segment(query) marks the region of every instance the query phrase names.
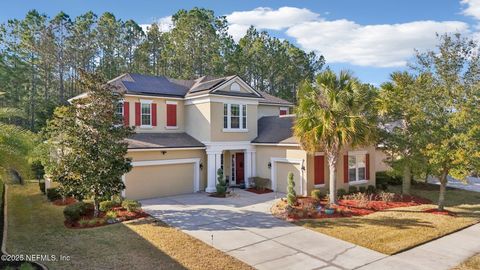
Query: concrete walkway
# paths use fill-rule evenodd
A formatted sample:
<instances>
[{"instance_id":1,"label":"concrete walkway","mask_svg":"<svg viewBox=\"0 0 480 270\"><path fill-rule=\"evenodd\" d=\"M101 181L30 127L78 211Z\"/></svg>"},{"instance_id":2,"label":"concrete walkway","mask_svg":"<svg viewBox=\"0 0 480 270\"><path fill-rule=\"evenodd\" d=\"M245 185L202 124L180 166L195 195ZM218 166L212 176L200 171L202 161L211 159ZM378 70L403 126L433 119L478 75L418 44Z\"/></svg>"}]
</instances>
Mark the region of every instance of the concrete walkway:
<instances>
[{"instance_id":1,"label":"concrete walkway","mask_svg":"<svg viewBox=\"0 0 480 270\"><path fill-rule=\"evenodd\" d=\"M289 223L273 217L270 213L270 209L277 196L273 193L259 195L241 190L236 190L236 196L225 198L212 198L203 193L177 196L147 200L142 201L143 209L153 216L203 241L208 244L233 256L258 269L355 269L386 257L386 255L322 234Z\"/></svg>"}]
</instances>

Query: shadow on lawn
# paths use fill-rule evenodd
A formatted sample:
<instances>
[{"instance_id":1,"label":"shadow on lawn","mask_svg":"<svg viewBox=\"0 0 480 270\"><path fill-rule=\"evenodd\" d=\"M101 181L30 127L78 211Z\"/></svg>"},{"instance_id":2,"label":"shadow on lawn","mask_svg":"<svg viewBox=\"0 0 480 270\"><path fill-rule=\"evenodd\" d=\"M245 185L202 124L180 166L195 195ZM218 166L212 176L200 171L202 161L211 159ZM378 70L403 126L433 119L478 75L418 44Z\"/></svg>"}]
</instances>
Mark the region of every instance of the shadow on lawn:
<instances>
[{"instance_id":1,"label":"shadow on lawn","mask_svg":"<svg viewBox=\"0 0 480 270\"><path fill-rule=\"evenodd\" d=\"M388 218L384 217L380 219L370 218L347 218L327 219L320 221L300 221L296 222L296 224L313 228L336 228L341 227L358 228L368 226L378 226L389 227L397 229L409 229L419 227L423 227L434 228L433 223L419 219L413 218Z\"/></svg>"}]
</instances>

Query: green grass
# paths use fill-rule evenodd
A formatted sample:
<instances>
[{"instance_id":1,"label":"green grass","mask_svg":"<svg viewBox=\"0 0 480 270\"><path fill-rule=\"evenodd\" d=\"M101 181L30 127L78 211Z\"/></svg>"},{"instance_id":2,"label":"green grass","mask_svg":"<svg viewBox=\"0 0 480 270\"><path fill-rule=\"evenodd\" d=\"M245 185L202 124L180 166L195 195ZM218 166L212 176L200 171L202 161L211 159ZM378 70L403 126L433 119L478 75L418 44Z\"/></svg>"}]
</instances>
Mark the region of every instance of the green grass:
<instances>
[{"instance_id":1,"label":"green grass","mask_svg":"<svg viewBox=\"0 0 480 270\"><path fill-rule=\"evenodd\" d=\"M8 235L7 250L13 254L45 254L58 256L62 255L71 257L69 261L46 262L48 269L207 269L252 269L239 261L178 230L151 219L142 220L89 229L67 229L63 224L63 207L52 205L41 195L37 184L30 183L23 186L17 185L9 185L7 194L8 202Z\"/></svg>"},{"instance_id":2,"label":"green grass","mask_svg":"<svg viewBox=\"0 0 480 270\"><path fill-rule=\"evenodd\" d=\"M370 215L347 218L341 218L305 221L298 222L297 224L316 231L378 251L387 254L393 254L412 247L461 229L480 221L480 193L462 190L448 190L446 197L446 209L456 213L457 217L430 214L421 211L431 208L436 208L436 204L392 209L377 212ZM429 199L434 202L438 199L438 190L424 190L414 186L411 194ZM399 187L392 187L391 191L399 191Z\"/></svg>"}]
</instances>

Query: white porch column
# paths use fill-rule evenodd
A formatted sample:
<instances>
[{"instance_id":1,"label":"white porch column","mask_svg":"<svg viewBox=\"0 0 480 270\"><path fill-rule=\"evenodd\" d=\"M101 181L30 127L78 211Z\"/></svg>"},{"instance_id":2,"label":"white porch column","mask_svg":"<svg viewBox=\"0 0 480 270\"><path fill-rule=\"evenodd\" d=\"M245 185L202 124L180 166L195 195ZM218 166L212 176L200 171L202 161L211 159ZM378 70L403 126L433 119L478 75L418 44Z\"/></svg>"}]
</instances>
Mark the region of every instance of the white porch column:
<instances>
[{"instance_id":1,"label":"white porch column","mask_svg":"<svg viewBox=\"0 0 480 270\"><path fill-rule=\"evenodd\" d=\"M256 177L257 176L256 169L256 151L252 151L251 154L252 165L251 170L251 175L252 177Z\"/></svg>"},{"instance_id":2,"label":"white porch column","mask_svg":"<svg viewBox=\"0 0 480 270\"><path fill-rule=\"evenodd\" d=\"M217 172L221 167L221 154L222 154L221 152L217 152L216 154L215 152L215 183L217 182L216 180L217 176Z\"/></svg>"},{"instance_id":3,"label":"white porch column","mask_svg":"<svg viewBox=\"0 0 480 270\"><path fill-rule=\"evenodd\" d=\"M207 164L208 168L207 175L207 186L205 191L211 193L216 191L216 180L215 161L215 153L209 152L207 150Z\"/></svg>"},{"instance_id":4,"label":"white porch column","mask_svg":"<svg viewBox=\"0 0 480 270\"><path fill-rule=\"evenodd\" d=\"M245 183L246 187L250 187L249 178L252 177L252 151L250 150L246 150L245 153Z\"/></svg>"}]
</instances>

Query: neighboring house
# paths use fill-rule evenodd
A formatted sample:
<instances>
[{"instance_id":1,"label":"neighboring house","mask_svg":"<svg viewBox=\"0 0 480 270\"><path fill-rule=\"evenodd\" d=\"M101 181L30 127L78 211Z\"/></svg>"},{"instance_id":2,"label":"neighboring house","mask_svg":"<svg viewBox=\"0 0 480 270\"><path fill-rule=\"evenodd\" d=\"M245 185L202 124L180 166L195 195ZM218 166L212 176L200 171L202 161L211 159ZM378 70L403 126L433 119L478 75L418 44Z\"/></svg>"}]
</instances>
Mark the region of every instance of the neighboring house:
<instances>
[{"instance_id":1,"label":"neighboring house","mask_svg":"<svg viewBox=\"0 0 480 270\"><path fill-rule=\"evenodd\" d=\"M292 103L252 88L238 76L215 78L205 76L195 80L182 80L135 74L124 74L108 82L125 93L123 102L118 107L117 113L123 117L124 124L135 128L136 133L129 139L128 156L132 158L133 169L123 177L126 188L123 195L127 198L140 199L190 193L199 191L216 192L217 169L222 168L230 185L248 184L250 177L259 177L271 179L271 189L281 192L286 192L288 172L293 172L298 195L306 195L314 188L328 188L328 167L323 152L310 154L302 150L292 131L294 119L289 113L293 107ZM341 155L337 172L338 188L346 188L350 185L375 185L375 146L358 149L345 149Z\"/></svg>"}]
</instances>

